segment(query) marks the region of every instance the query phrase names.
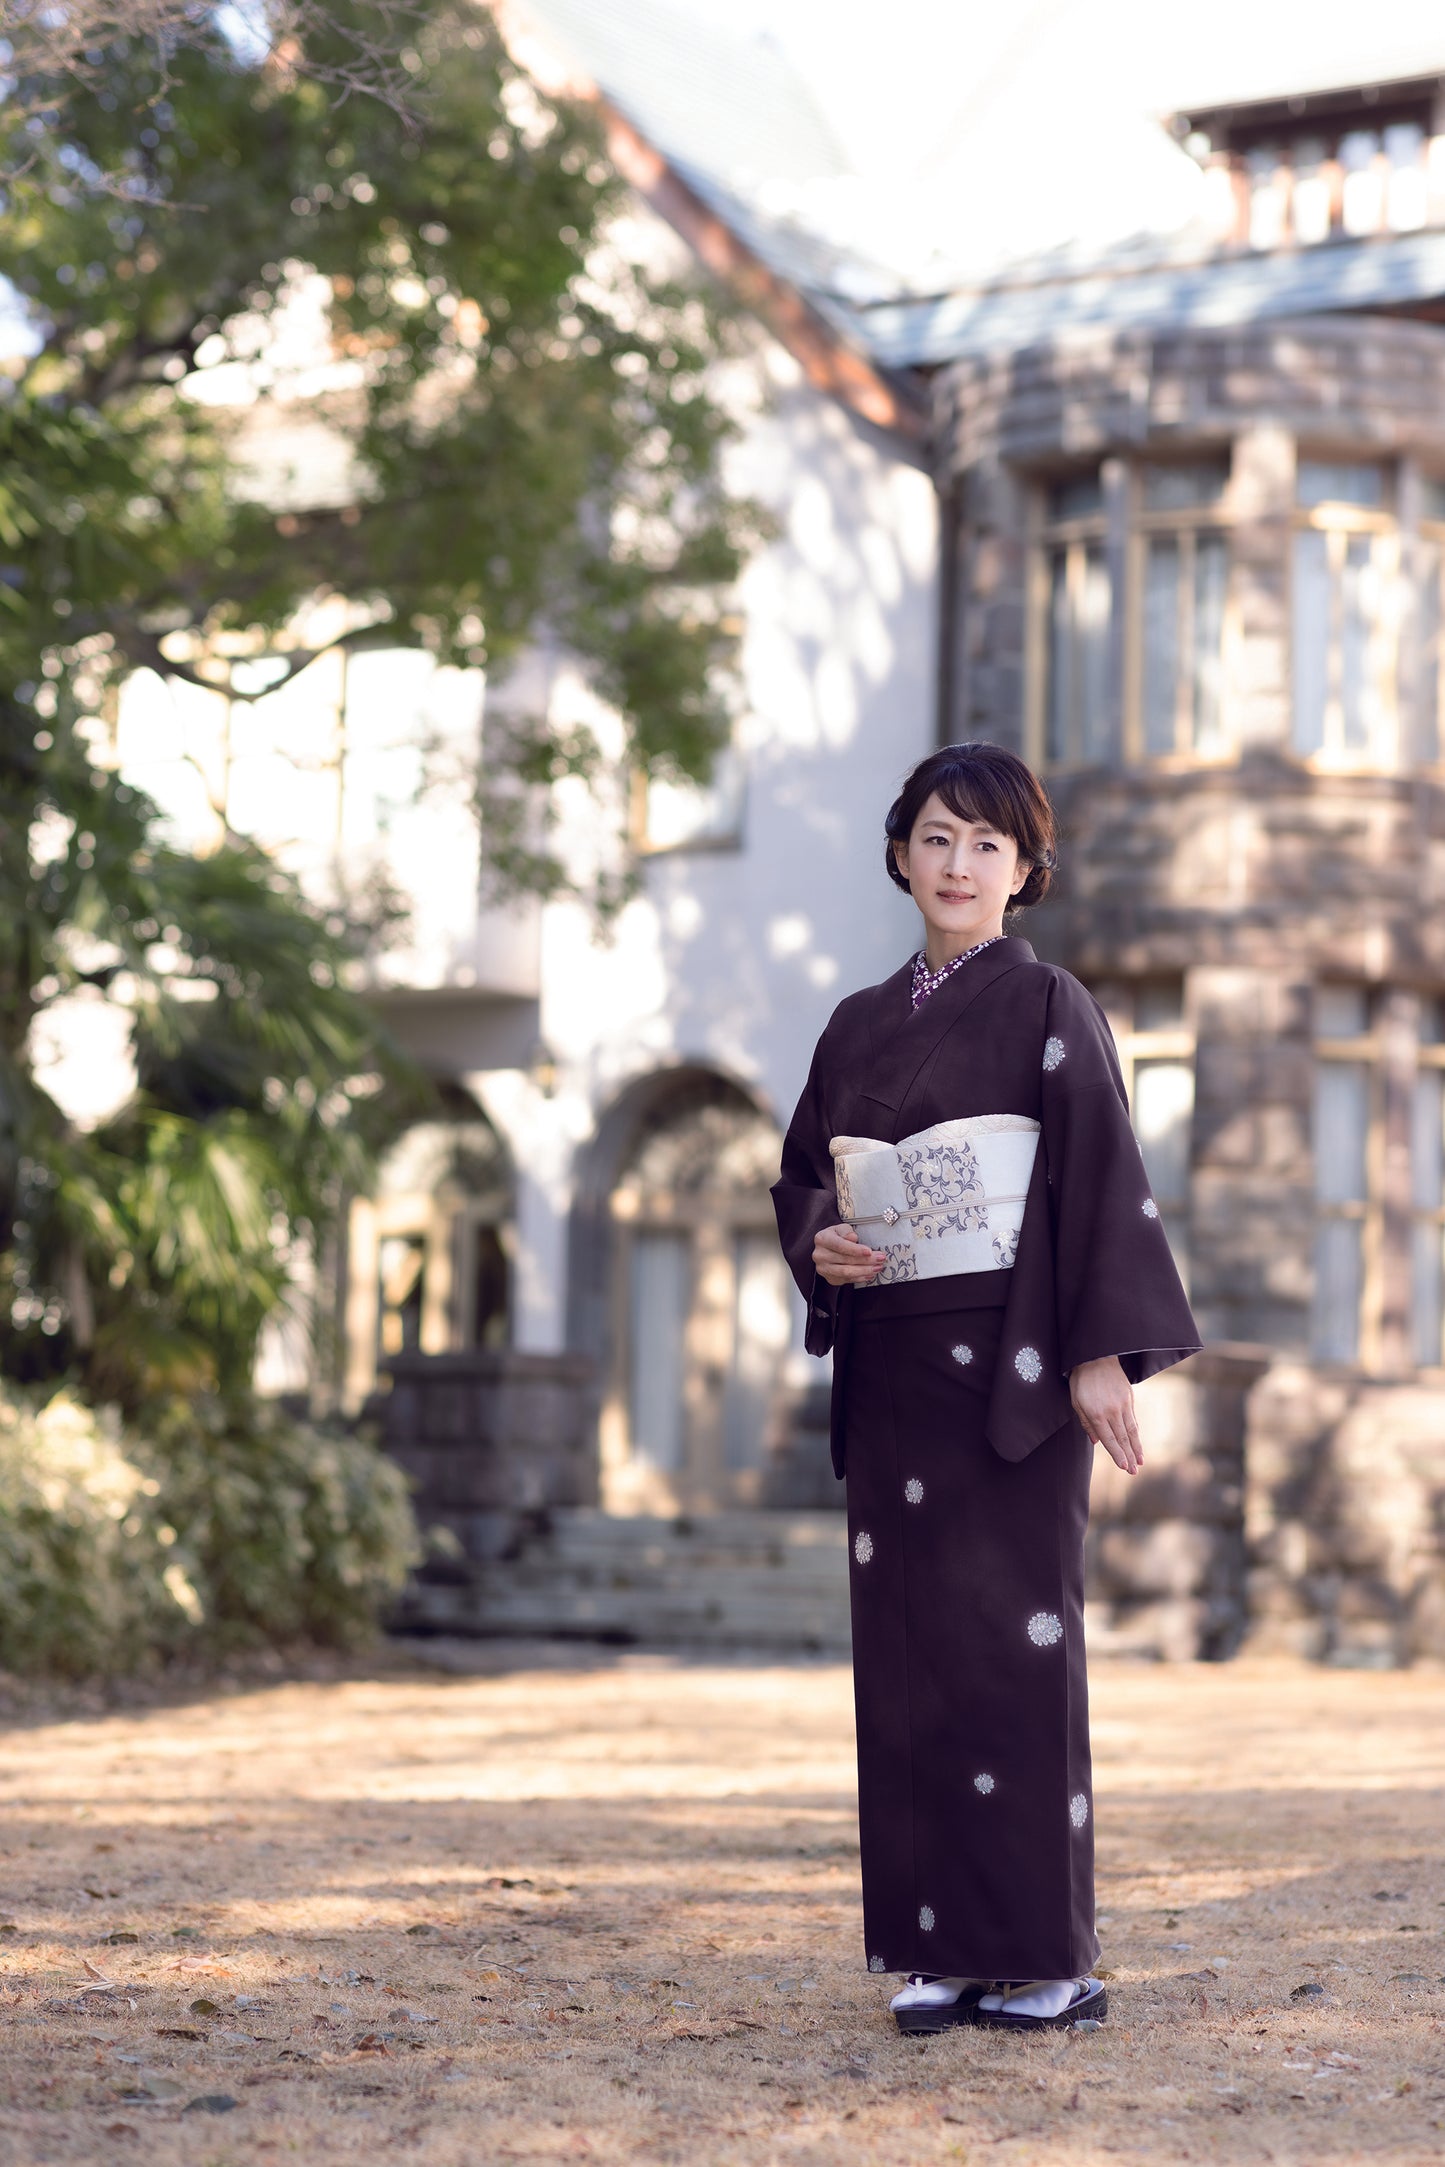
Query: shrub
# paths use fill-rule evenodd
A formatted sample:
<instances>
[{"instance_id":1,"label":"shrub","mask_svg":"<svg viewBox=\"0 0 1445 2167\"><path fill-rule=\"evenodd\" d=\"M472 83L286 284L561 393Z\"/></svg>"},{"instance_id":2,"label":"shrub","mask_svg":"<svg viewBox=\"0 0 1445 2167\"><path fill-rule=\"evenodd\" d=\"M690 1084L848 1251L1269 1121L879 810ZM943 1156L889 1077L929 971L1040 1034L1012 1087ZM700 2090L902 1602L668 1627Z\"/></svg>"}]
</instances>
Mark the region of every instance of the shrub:
<instances>
[{"instance_id":1,"label":"shrub","mask_svg":"<svg viewBox=\"0 0 1445 2167\"><path fill-rule=\"evenodd\" d=\"M123 1429L113 1411L92 1409L66 1391L46 1399L0 1384L0 1669L84 1676L152 1669L183 1653L212 1656L273 1641L353 1645L373 1631L380 1606L400 1587L417 1546L404 1475L367 1442L295 1422L258 1402L238 1415L207 1399L167 1406L142 1437Z\"/></svg>"}]
</instances>

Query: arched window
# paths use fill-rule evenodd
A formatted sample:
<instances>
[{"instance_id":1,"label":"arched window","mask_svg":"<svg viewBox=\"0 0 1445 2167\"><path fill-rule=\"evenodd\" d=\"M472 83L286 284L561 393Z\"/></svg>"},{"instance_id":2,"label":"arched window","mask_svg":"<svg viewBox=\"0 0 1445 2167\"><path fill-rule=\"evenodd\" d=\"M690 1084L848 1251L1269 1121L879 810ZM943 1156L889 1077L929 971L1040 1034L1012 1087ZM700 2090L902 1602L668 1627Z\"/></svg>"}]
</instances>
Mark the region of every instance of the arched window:
<instances>
[{"instance_id":1,"label":"arched window","mask_svg":"<svg viewBox=\"0 0 1445 2167\"><path fill-rule=\"evenodd\" d=\"M779 1250L768 1188L777 1175L781 1139L775 1126L737 1086L711 1073L691 1071L641 1104L607 1200L611 1259L606 1360L609 1377L601 1425L603 1502L615 1511L705 1508L758 1502L777 1430L784 1365L794 1331L792 1287Z\"/></svg>"},{"instance_id":2,"label":"arched window","mask_svg":"<svg viewBox=\"0 0 1445 2167\"><path fill-rule=\"evenodd\" d=\"M445 1118L418 1123L404 1130L382 1159L374 1195L354 1200L349 1217L344 1296L344 1401L354 1410L375 1387L387 1358L404 1352L441 1353L469 1347L501 1347L509 1344L513 1200L512 1172L504 1146L480 1110L459 1091Z\"/></svg>"}]
</instances>

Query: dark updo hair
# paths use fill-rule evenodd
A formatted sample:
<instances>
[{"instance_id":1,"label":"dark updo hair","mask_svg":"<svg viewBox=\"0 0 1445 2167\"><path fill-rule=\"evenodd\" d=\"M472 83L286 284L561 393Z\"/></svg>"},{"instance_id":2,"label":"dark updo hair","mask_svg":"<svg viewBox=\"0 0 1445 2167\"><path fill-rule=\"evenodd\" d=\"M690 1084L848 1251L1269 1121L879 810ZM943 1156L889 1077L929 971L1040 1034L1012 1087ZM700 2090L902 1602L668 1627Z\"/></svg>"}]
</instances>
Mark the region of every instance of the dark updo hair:
<instances>
[{"instance_id":1,"label":"dark updo hair","mask_svg":"<svg viewBox=\"0 0 1445 2167\"><path fill-rule=\"evenodd\" d=\"M891 880L906 893L912 892L894 862L894 844L908 840L924 804L935 792L954 815L965 821L984 823L1015 841L1020 856L1032 869L1008 908L1017 909L1040 902L1047 893L1057 864L1055 823L1052 807L1039 779L1022 759L1008 749L980 740L945 746L922 759L910 773L885 819L885 863Z\"/></svg>"}]
</instances>

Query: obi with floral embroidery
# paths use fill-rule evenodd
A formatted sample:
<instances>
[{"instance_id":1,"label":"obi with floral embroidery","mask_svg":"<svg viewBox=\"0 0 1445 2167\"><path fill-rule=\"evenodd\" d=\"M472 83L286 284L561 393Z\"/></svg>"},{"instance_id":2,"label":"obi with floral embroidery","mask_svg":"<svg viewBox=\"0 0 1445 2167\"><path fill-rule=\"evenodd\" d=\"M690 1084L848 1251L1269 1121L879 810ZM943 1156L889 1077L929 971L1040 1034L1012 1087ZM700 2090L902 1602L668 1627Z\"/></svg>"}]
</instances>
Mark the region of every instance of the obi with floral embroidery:
<instances>
[{"instance_id":1,"label":"obi with floral embroidery","mask_svg":"<svg viewBox=\"0 0 1445 2167\"><path fill-rule=\"evenodd\" d=\"M997 1114L943 1121L902 1139L895 1145L869 1137L838 1135L830 1139L839 1210L865 1243L888 1253L888 1261L872 1283L879 1286L970 1272L1009 1269L1014 1263L1039 1138L1040 1122L1023 1115Z\"/></svg>"}]
</instances>

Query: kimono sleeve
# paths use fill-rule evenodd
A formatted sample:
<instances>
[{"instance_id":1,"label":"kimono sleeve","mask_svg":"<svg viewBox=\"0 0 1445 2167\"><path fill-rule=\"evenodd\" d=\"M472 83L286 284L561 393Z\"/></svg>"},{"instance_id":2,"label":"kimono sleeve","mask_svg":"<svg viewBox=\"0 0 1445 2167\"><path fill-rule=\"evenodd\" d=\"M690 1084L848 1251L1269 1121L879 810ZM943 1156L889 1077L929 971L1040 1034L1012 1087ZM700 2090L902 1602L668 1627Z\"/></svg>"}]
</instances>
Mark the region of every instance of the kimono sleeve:
<instances>
[{"instance_id":1,"label":"kimono sleeve","mask_svg":"<svg viewBox=\"0 0 1445 2167\"><path fill-rule=\"evenodd\" d=\"M1117 1354L1130 1381L1135 1384L1197 1351L1201 1343L1166 1237L1130 1120L1127 1097L1109 1024L1093 995L1064 972L1050 991L1042 1080L1042 1123L1054 1234L1054 1270L1059 1354L1065 1376L1083 1361Z\"/></svg>"},{"instance_id":2,"label":"kimono sleeve","mask_svg":"<svg viewBox=\"0 0 1445 2167\"><path fill-rule=\"evenodd\" d=\"M782 1149L780 1178L771 1190L783 1253L807 1306L805 1348L819 1357L829 1352L837 1329L839 1289L817 1276L812 1260L813 1243L821 1229L841 1222L828 1144L830 1136L824 1090L826 1032L814 1053L808 1079L789 1126Z\"/></svg>"}]
</instances>

